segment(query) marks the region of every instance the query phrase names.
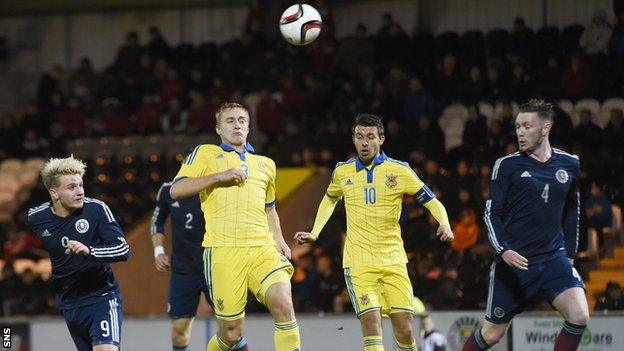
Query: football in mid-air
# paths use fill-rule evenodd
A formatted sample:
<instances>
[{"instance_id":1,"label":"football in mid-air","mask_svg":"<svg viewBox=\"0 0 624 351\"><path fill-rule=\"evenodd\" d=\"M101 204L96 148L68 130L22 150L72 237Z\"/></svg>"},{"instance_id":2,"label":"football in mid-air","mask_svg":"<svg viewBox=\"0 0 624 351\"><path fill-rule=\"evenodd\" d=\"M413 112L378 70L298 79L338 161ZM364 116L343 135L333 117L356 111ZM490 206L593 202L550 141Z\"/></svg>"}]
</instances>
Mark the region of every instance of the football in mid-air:
<instances>
[{"instance_id":1,"label":"football in mid-air","mask_svg":"<svg viewBox=\"0 0 624 351\"><path fill-rule=\"evenodd\" d=\"M321 31L322 21L320 14L314 7L306 4L297 4L291 6L285 10L281 16L280 23L280 30L285 40L294 45L300 46L309 44L317 38Z\"/></svg>"}]
</instances>

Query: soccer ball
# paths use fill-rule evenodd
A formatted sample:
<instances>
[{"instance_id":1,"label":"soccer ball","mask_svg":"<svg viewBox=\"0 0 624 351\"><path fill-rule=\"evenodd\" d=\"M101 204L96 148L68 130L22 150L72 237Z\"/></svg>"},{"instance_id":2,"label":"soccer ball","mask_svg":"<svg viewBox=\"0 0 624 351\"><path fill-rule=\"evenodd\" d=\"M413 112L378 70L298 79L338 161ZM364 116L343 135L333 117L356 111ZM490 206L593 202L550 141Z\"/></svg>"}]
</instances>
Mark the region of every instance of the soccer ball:
<instances>
[{"instance_id":1,"label":"soccer ball","mask_svg":"<svg viewBox=\"0 0 624 351\"><path fill-rule=\"evenodd\" d=\"M291 44L299 46L306 45L315 40L320 33L322 24L322 20L318 11L312 6L305 4L297 4L291 6L283 12L280 21L280 31L284 38Z\"/></svg>"}]
</instances>

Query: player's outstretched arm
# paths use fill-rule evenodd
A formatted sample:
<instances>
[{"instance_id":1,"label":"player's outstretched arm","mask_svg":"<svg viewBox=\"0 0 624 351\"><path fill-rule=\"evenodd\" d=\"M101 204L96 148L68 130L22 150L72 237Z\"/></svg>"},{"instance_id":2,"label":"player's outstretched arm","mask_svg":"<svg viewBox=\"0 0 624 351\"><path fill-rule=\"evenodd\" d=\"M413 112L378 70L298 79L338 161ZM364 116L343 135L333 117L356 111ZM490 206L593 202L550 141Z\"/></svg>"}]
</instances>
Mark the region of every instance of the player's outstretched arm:
<instances>
[{"instance_id":1,"label":"player's outstretched arm","mask_svg":"<svg viewBox=\"0 0 624 351\"><path fill-rule=\"evenodd\" d=\"M173 184L170 190L170 194L173 199L177 200L196 195L203 190L212 186L222 186L243 185L247 177L242 169L238 168L231 168L231 169L218 173L195 178L188 177L180 178Z\"/></svg>"},{"instance_id":2,"label":"player's outstretched arm","mask_svg":"<svg viewBox=\"0 0 624 351\"><path fill-rule=\"evenodd\" d=\"M312 242L316 241L320 233L327 222L329 220L335 209L335 207L338 202L340 198L338 197L333 197L327 194L326 194L321 201L318 208L314 223L313 228L311 232L304 232L302 231L295 234L294 238L298 244L312 243Z\"/></svg>"},{"instance_id":3,"label":"player's outstretched arm","mask_svg":"<svg viewBox=\"0 0 624 351\"><path fill-rule=\"evenodd\" d=\"M444 206L436 197L427 202L423 206L429 211L439 224L437 231L437 235L441 241L445 242L449 242L454 239L454 235L451 229L449 220L447 212Z\"/></svg>"}]
</instances>

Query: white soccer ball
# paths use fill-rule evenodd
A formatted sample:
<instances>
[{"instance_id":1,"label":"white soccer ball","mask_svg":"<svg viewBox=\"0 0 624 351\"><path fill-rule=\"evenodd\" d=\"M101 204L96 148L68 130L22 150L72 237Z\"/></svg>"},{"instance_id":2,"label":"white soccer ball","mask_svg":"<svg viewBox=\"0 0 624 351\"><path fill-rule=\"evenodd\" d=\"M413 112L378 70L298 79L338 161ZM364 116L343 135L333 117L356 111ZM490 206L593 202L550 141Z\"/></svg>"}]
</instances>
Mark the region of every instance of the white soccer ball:
<instances>
[{"instance_id":1,"label":"white soccer ball","mask_svg":"<svg viewBox=\"0 0 624 351\"><path fill-rule=\"evenodd\" d=\"M280 21L280 30L282 35L290 44L300 46L309 44L317 38L321 31L322 21L320 14L314 7L306 4L297 4L291 6L283 12Z\"/></svg>"}]
</instances>

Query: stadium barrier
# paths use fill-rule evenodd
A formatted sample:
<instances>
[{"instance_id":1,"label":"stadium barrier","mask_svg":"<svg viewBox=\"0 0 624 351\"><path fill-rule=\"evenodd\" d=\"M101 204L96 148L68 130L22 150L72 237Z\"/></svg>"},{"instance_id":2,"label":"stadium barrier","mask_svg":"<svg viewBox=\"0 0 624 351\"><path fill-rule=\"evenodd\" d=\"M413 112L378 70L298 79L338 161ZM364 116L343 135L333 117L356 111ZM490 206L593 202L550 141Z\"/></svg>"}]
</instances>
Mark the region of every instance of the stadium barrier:
<instances>
[{"instance_id":1,"label":"stadium barrier","mask_svg":"<svg viewBox=\"0 0 624 351\"><path fill-rule=\"evenodd\" d=\"M304 346L306 350L347 351L361 351L361 335L359 323L352 315L327 315L323 316L302 314L298 316ZM0 320L3 333L9 327L11 331L11 346L8 350L27 351L70 350L74 347L62 318L39 318L32 320ZM509 335L491 350L498 351L533 351L552 350L555 338L561 327L563 320L553 314L537 313L525 313L515 319ZM165 318L140 318L132 317L124 319L122 331L122 346L124 350L140 351L147 350L170 350L170 322ZM624 350L624 314L614 315L595 314L591 319L579 351L609 351ZM447 312L432 312L431 316L438 330L445 334L448 340L448 351L459 351L463 342L471 335L474 328L480 326L483 312L479 311L451 311ZM250 348L257 351L273 351L273 323L271 317L264 315L249 315L245 324L245 334L249 341ZM190 347L194 350L203 350L208 339L215 331L216 325L213 319L199 319L194 323ZM383 326L384 332L384 343L386 350L394 349L392 332L390 322L386 319ZM416 335L420 335L420 321L416 317L414 324Z\"/></svg>"}]
</instances>

